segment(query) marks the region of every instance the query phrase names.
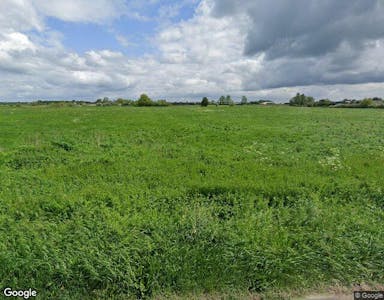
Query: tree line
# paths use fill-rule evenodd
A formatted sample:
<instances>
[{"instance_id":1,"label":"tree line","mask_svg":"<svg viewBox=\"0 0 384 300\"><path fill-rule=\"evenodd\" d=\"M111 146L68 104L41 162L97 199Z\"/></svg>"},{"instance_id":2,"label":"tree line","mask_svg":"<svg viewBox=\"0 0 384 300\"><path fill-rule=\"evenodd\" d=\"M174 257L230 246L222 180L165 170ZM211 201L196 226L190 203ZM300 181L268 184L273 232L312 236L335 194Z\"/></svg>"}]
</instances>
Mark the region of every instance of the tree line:
<instances>
[{"instance_id":1,"label":"tree line","mask_svg":"<svg viewBox=\"0 0 384 300\"><path fill-rule=\"evenodd\" d=\"M200 103L201 106L216 105L227 105L231 106L238 105L250 105L269 104L275 104L273 101L269 100L264 100L248 101L248 99L246 96L242 96L240 102L236 102L232 99L230 95L225 95L227 96L221 95L217 101L213 100L209 100L207 97L203 97L202 101Z\"/></svg>"},{"instance_id":2,"label":"tree line","mask_svg":"<svg viewBox=\"0 0 384 300\"><path fill-rule=\"evenodd\" d=\"M246 96L242 96L240 101L235 102L230 95L222 95L216 100L211 100L204 96L201 101L196 102L184 101L179 101L169 102L163 99L157 100L153 100L146 94L141 94L139 98L136 100L120 98L114 100L107 97L100 98L95 101L71 100L72 101L64 100L60 101L52 100L39 100L31 102L0 102L3 105L30 105L32 106L47 105L58 107L65 106L135 106L139 107L152 106L156 106L160 107L174 105L200 105L204 107L211 105L225 105L229 106L240 105L267 105L276 104L270 100L263 100L249 101ZM302 107L329 107L352 108L384 108L384 100L378 97L370 98L365 98L360 100L352 99L345 99L341 101L333 101L329 99L325 99L315 100L313 96L308 96L302 93L298 93L283 105Z\"/></svg>"},{"instance_id":3,"label":"tree line","mask_svg":"<svg viewBox=\"0 0 384 300\"><path fill-rule=\"evenodd\" d=\"M352 99L345 99L341 101L332 101L329 99L321 99L317 101L312 97L304 94L297 93L294 97L290 99L289 104L290 106L311 107L324 107L359 108L384 108L384 100L378 97L370 98L365 98L360 100Z\"/></svg>"}]
</instances>

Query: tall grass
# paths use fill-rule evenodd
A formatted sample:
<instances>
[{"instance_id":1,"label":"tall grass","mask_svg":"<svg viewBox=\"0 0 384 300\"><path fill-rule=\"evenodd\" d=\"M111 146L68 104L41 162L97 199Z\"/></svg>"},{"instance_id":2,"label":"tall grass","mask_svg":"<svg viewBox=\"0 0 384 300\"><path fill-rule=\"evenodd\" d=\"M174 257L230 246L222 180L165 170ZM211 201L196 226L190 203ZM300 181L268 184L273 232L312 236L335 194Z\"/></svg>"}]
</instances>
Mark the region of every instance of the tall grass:
<instances>
[{"instance_id":1,"label":"tall grass","mask_svg":"<svg viewBox=\"0 0 384 300\"><path fill-rule=\"evenodd\" d=\"M38 107L0 107L0 287L35 288L43 298L73 299L103 297L145 298L165 293L187 294L238 291L265 292L282 289L308 288L323 284L349 284L365 282L383 282L384 256L384 190L383 111L363 110L338 110L279 107L189 107L147 108L113 107L48 108Z\"/></svg>"}]
</instances>

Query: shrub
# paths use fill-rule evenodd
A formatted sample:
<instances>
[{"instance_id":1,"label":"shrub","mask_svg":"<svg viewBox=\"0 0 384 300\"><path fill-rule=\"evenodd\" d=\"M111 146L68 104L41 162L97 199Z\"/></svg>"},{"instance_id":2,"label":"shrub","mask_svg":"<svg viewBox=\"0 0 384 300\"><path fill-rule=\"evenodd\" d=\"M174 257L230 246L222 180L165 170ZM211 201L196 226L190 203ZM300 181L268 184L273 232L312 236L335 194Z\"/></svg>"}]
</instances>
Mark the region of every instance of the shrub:
<instances>
[{"instance_id":1,"label":"shrub","mask_svg":"<svg viewBox=\"0 0 384 300\"><path fill-rule=\"evenodd\" d=\"M208 106L209 102L208 98L206 97L204 97L201 102L201 106L206 107Z\"/></svg>"},{"instance_id":2,"label":"shrub","mask_svg":"<svg viewBox=\"0 0 384 300\"><path fill-rule=\"evenodd\" d=\"M291 99L289 103L292 106L305 106L309 107L314 106L315 102L314 98L309 96L304 96L306 95L297 93L296 96Z\"/></svg>"},{"instance_id":3,"label":"shrub","mask_svg":"<svg viewBox=\"0 0 384 300\"><path fill-rule=\"evenodd\" d=\"M364 108L373 107L374 105L374 104L373 100L369 98L367 98L363 99L360 103L360 107Z\"/></svg>"},{"instance_id":4,"label":"shrub","mask_svg":"<svg viewBox=\"0 0 384 300\"><path fill-rule=\"evenodd\" d=\"M149 97L148 95L144 94L142 94L139 99L138 99L136 103L138 107L139 106L153 106L154 103L153 102Z\"/></svg>"}]
</instances>

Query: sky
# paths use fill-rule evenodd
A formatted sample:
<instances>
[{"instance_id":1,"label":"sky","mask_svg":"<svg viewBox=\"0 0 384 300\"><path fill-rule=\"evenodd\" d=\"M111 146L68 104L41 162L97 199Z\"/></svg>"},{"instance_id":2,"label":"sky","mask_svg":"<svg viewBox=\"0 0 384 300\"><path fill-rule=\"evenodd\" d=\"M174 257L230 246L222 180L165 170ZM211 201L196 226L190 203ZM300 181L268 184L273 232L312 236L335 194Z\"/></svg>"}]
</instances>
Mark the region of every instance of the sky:
<instances>
[{"instance_id":1,"label":"sky","mask_svg":"<svg viewBox=\"0 0 384 300\"><path fill-rule=\"evenodd\" d=\"M345 98L384 97L384 0L378 0L147 0L0 0L0 101L65 100L95 100L102 97L136 99L143 92L155 99L167 99L171 101L185 101L200 100L204 95L214 100L229 93L235 99L240 99L243 94L251 100L268 99L284 103L298 92L313 96L318 99L325 98L340 100Z\"/></svg>"}]
</instances>

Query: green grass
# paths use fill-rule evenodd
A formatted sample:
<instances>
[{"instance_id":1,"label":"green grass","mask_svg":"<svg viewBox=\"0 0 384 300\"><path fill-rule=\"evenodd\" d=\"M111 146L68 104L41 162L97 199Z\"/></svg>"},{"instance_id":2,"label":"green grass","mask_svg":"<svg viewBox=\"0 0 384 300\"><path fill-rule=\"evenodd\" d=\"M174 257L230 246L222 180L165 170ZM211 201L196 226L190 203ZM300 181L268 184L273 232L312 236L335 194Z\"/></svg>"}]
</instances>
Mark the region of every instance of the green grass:
<instances>
[{"instance_id":1,"label":"green grass","mask_svg":"<svg viewBox=\"0 0 384 300\"><path fill-rule=\"evenodd\" d=\"M303 289L335 283L347 285L362 282L384 282L384 268L384 110L350 110L278 107L171 107L165 108L87 107L62 108L2 106L0 114L0 287L35 288L43 298L68 299L149 297L167 293L183 295L240 291L258 293L294 289Z\"/></svg>"}]
</instances>

